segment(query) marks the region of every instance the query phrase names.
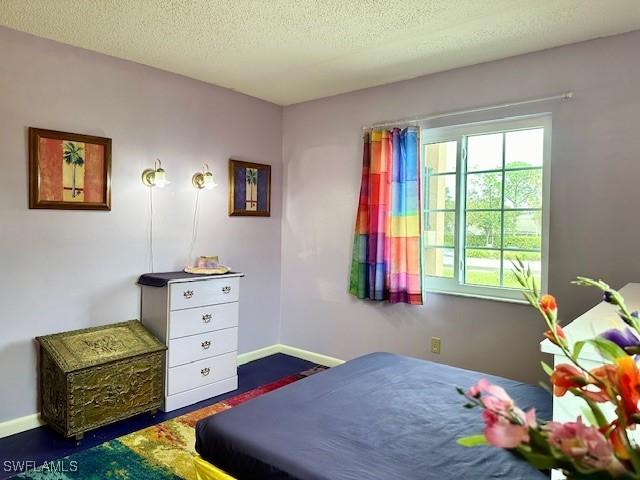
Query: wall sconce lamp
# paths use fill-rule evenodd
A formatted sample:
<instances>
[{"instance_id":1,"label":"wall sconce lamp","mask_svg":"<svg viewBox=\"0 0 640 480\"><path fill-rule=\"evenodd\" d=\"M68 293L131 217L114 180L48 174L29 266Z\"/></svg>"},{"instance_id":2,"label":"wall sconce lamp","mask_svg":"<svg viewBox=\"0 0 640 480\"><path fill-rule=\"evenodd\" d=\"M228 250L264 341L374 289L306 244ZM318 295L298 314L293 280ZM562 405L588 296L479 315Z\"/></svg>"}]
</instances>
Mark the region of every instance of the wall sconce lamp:
<instances>
[{"instance_id":1,"label":"wall sconce lamp","mask_svg":"<svg viewBox=\"0 0 640 480\"><path fill-rule=\"evenodd\" d=\"M142 181L145 186L152 187L156 186L161 188L165 186L170 183L167 178L166 171L162 168L160 159L156 159L154 163L154 168L147 169L143 171L142 176Z\"/></svg>"},{"instance_id":2,"label":"wall sconce lamp","mask_svg":"<svg viewBox=\"0 0 640 480\"><path fill-rule=\"evenodd\" d=\"M203 171L195 173L192 178L192 183L195 188L200 189L205 189L210 190L217 186L214 180L213 173L209 170L209 166L205 163L203 166Z\"/></svg>"}]
</instances>

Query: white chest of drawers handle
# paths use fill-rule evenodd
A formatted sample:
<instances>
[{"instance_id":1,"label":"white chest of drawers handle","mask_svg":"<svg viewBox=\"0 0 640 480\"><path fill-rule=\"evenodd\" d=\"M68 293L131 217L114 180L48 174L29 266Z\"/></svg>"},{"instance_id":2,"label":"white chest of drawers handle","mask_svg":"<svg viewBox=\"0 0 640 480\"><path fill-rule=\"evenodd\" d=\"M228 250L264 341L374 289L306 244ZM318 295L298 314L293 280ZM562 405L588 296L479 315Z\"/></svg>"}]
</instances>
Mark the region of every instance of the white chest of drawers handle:
<instances>
[{"instance_id":1,"label":"white chest of drawers handle","mask_svg":"<svg viewBox=\"0 0 640 480\"><path fill-rule=\"evenodd\" d=\"M237 350L238 328L236 327L175 339L169 341L168 364L170 368L185 364L202 359L228 353Z\"/></svg>"},{"instance_id":2,"label":"white chest of drawers handle","mask_svg":"<svg viewBox=\"0 0 640 480\"><path fill-rule=\"evenodd\" d=\"M236 376L236 361L237 355L235 351L230 353L204 359L196 362L183 365L169 369L168 374L167 393L172 395L206 385L228 378Z\"/></svg>"},{"instance_id":3,"label":"white chest of drawers handle","mask_svg":"<svg viewBox=\"0 0 640 480\"><path fill-rule=\"evenodd\" d=\"M223 329L237 326L239 311L237 302L187 309L171 312L169 321L170 335L171 339Z\"/></svg>"},{"instance_id":4,"label":"white chest of drawers handle","mask_svg":"<svg viewBox=\"0 0 640 480\"><path fill-rule=\"evenodd\" d=\"M173 311L184 309L238 301L239 295L239 278L214 278L206 281L194 281L187 285L178 283L169 285L170 304L169 308Z\"/></svg>"}]
</instances>

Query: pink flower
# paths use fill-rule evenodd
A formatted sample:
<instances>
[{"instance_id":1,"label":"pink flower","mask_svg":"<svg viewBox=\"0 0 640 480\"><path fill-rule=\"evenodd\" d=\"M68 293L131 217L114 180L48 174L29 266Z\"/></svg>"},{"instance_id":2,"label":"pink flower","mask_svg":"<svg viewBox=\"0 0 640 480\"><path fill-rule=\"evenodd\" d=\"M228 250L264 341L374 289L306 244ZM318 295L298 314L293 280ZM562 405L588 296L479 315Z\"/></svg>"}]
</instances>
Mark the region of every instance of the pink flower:
<instances>
[{"instance_id":1,"label":"pink flower","mask_svg":"<svg viewBox=\"0 0 640 480\"><path fill-rule=\"evenodd\" d=\"M513 413L517 413L516 418L510 419L489 409L484 409L483 414L485 425L484 434L489 444L501 448L511 449L529 441L529 428L535 428L536 422L534 409L529 410L525 415L521 410L515 408Z\"/></svg>"},{"instance_id":2,"label":"pink flower","mask_svg":"<svg viewBox=\"0 0 640 480\"><path fill-rule=\"evenodd\" d=\"M486 379L482 379L475 385L471 387L468 393L471 397L479 398L484 407L483 416L485 423L484 433L487 440L491 445L501 448L514 448L521 444L529 441L529 428L536 428L535 410L531 409L526 414L520 409L515 406L513 401L503 388L496 385L491 385Z\"/></svg>"},{"instance_id":3,"label":"pink flower","mask_svg":"<svg viewBox=\"0 0 640 480\"><path fill-rule=\"evenodd\" d=\"M578 417L576 422L561 423L557 422L549 422L545 427L548 431L549 443L557 448L575 462L589 468L597 470L607 470L613 472L619 472L622 466L614 455L612 446L598 429L582 423L581 417Z\"/></svg>"},{"instance_id":4,"label":"pink flower","mask_svg":"<svg viewBox=\"0 0 640 480\"><path fill-rule=\"evenodd\" d=\"M470 388L468 394L473 397L480 397L484 393L488 394L497 399L500 400L506 404L513 406L513 401L503 388L499 386L490 384L487 379L481 379L478 383Z\"/></svg>"}]
</instances>

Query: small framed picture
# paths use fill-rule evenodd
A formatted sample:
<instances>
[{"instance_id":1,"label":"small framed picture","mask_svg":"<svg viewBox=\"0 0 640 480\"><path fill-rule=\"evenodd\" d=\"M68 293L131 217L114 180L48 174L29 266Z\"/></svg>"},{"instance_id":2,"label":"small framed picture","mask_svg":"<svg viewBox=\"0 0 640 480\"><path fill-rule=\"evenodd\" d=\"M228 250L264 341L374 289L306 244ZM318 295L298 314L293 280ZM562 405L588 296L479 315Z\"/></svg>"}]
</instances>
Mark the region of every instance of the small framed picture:
<instances>
[{"instance_id":1,"label":"small framed picture","mask_svg":"<svg viewBox=\"0 0 640 480\"><path fill-rule=\"evenodd\" d=\"M246 162L230 159L229 164L229 216L255 216L270 217L270 195L271 165Z\"/></svg>"},{"instance_id":2,"label":"small framed picture","mask_svg":"<svg viewBox=\"0 0 640 480\"><path fill-rule=\"evenodd\" d=\"M111 139L107 138L33 128L29 128L29 209L111 210Z\"/></svg>"}]
</instances>

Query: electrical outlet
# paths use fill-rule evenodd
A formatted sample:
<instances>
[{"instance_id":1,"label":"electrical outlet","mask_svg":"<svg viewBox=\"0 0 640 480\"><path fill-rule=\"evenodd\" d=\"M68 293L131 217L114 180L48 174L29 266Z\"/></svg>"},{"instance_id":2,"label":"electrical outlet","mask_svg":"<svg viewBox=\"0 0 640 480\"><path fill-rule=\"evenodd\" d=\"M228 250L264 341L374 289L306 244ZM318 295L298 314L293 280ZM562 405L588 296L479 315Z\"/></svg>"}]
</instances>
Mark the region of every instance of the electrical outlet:
<instances>
[{"instance_id":1,"label":"electrical outlet","mask_svg":"<svg viewBox=\"0 0 640 480\"><path fill-rule=\"evenodd\" d=\"M432 337L431 340L431 352L435 354L440 354L441 350L441 338L437 337Z\"/></svg>"}]
</instances>

